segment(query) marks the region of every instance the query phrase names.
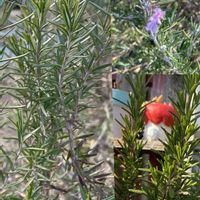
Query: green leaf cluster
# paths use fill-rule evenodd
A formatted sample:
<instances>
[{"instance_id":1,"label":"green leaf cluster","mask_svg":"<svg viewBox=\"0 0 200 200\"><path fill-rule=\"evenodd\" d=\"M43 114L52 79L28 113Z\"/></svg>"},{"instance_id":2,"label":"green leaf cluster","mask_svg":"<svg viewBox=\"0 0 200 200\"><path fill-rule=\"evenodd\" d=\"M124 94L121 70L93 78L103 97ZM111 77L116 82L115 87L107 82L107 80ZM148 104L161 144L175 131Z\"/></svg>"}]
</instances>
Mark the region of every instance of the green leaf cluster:
<instances>
[{"instance_id":1,"label":"green leaf cluster","mask_svg":"<svg viewBox=\"0 0 200 200\"><path fill-rule=\"evenodd\" d=\"M10 156L5 152L5 156L12 164L12 168L8 167L3 180L2 188L7 191L12 190L13 195L23 184L23 193L27 200L36 199L46 199L59 198L55 196L51 197L50 190L63 191L66 198L73 198L75 193L82 199L88 200L92 198L98 189L104 185L104 181L108 173L103 173L98 169L102 167L102 162L96 163L95 160L97 153L90 153L94 150L89 147L89 140L95 134L87 133L84 122L80 116L83 111L91 107L92 103L88 102L94 94L94 89L102 74L106 71L109 64L106 64L101 60L108 55L109 33L109 16L100 17L103 12L107 13L106 9L94 2L87 0L81 0L36 1L32 0L25 3L27 4L21 7L21 16L22 20L17 24L16 33L9 37L6 41L7 48L15 55L2 61L10 61L10 65L5 69L9 70L9 77L14 81L11 87L2 87L14 100L16 106L5 106L4 109L9 108L14 108L13 113L15 117L9 117L18 136L14 138L18 143L17 152L13 152ZM14 181L11 182L7 181L11 176L8 171L12 171ZM89 11L91 8L97 11L94 17ZM98 194L102 199L105 194L103 192ZM62 186L57 185L58 180Z\"/></svg>"},{"instance_id":2,"label":"green leaf cluster","mask_svg":"<svg viewBox=\"0 0 200 200\"><path fill-rule=\"evenodd\" d=\"M143 104L146 98L145 90L146 92L145 79L145 74L141 73L136 75L129 74L126 78L131 87L131 91L129 95L129 101L123 107L127 114L124 116L122 116L123 122L119 124L121 124L122 132L122 138L123 142L120 148L116 150L115 161L115 194L117 199L122 199L126 200L136 198L138 195L129 191L129 189L134 187L135 189L140 187L141 181L141 177L142 173L141 173L140 169L143 165L143 160L141 154L144 143L140 140L141 136L144 126Z\"/></svg>"}]
</instances>

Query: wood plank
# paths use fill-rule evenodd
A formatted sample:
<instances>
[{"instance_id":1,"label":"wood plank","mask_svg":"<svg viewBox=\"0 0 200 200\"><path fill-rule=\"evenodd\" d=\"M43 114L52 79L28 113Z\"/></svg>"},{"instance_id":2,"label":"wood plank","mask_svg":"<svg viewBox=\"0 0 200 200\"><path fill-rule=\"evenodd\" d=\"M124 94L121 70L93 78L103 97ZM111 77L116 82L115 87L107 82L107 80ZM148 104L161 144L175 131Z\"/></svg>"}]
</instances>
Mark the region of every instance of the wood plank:
<instances>
[{"instance_id":1,"label":"wood plank","mask_svg":"<svg viewBox=\"0 0 200 200\"><path fill-rule=\"evenodd\" d=\"M164 151L164 145L159 141L147 141L146 144L144 140L145 145L144 143L143 151L144 150L153 150L160 151ZM120 138L118 139L114 139L114 144L113 142L114 148L121 148L120 142L122 144L123 144L123 140Z\"/></svg>"}]
</instances>

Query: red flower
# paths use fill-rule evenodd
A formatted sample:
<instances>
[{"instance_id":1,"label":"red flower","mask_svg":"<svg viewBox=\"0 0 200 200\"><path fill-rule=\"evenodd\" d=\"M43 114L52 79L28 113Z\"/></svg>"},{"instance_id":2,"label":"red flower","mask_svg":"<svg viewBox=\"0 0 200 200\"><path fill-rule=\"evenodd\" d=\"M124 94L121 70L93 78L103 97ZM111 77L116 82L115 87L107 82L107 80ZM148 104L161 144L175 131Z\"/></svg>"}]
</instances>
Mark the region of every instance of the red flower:
<instances>
[{"instance_id":1,"label":"red flower","mask_svg":"<svg viewBox=\"0 0 200 200\"><path fill-rule=\"evenodd\" d=\"M173 113L174 114L176 114L176 112L174 108L171 104L155 102L154 102L147 105L146 106L144 113L145 117L145 124L147 124L149 120L150 121L155 124L158 125L156 124L164 123L167 127L174 125Z\"/></svg>"}]
</instances>

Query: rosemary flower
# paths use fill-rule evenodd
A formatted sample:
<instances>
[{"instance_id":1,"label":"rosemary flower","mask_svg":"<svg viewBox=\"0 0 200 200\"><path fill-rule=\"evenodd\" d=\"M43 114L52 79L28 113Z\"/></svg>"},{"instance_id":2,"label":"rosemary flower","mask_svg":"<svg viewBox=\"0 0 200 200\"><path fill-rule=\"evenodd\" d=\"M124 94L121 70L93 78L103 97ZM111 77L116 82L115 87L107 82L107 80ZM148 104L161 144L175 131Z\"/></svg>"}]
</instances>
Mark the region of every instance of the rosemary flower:
<instances>
[{"instance_id":1,"label":"rosemary flower","mask_svg":"<svg viewBox=\"0 0 200 200\"><path fill-rule=\"evenodd\" d=\"M161 19L163 19L165 15L165 12L163 11L159 8L155 8L154 10L154 14L150 17L149 21L146 27L146 30L152 34L150 35L154 35L156 34L158 29L158 25L161 24Z\"/></svg>"}]
</instances>

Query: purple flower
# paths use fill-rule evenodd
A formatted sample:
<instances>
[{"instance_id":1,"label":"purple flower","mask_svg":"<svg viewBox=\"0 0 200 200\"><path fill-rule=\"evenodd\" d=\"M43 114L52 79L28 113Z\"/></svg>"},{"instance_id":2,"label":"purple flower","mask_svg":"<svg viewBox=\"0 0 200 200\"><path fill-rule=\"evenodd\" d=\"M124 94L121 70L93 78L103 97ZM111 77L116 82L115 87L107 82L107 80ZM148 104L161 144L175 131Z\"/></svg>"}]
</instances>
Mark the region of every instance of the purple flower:
<instances>
[{"instance_id":1,"label":"purple flower","mask_svg":"<svg viewBox=\"0 0 200 200\"><path fill-rule=\"evenodd\" d=\"M161 24L161 19L163 19L165 15L165 12L163 11L159 8L155 8L154 10L154 14L151 17L146 27L147 28L145 29L153 35L155 35L158 29L158 25Z\"/></svg>"}]
</instances>

